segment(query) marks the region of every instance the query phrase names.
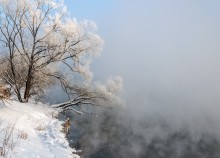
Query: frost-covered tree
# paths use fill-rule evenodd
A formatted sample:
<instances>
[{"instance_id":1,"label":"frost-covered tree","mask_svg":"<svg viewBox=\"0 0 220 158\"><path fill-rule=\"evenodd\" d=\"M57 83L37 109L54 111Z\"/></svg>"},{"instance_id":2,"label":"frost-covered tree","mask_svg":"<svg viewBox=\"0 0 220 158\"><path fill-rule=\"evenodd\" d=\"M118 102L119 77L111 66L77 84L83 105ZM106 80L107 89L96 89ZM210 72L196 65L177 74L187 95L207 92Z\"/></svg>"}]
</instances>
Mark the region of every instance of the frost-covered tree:
<instances>
[{"instance_id":1,"label":"frost-covered tree","mask_svg":"<svg viewBox=\"0 0 220 158\"><path fill-rule=\"evenodd\" d=\"M20 102L28 102L29 98L42 95L44 91L52 86L52 85L60 83L61 87L68 95L70 99L68 102L59 105L59 107L70 108L74 105L90 104L99 105L105 103L102 101L117 99L115 93L121 86L122 80L119 78L107 81L107 85L94 84L92 72L90 70L91 57L100 54L103 42L99 35L96 34L97 27L93 21L78 21L68 16L66 7L62 1L54 0L0 0L0 35L1 53L0 68L0 81L5 84L11 87L12 91L16 94L17 98Z\"/></svg>"}]
</instances>

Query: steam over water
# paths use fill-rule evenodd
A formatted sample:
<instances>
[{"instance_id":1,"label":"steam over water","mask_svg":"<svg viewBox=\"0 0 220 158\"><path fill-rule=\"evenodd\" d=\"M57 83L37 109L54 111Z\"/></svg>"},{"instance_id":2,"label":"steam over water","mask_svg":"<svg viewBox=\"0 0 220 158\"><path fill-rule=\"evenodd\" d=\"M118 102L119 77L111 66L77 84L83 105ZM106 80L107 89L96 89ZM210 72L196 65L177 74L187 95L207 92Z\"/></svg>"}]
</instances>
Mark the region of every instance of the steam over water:
<instances>
[{"instance_id":1,"label":"steam over water","mask_svg":"<svg viewBox=\"0 0 220 158\"><path fill-rule=\"evenodd\" d=\"M220 138L215 134L213 134L213 129L198 131L195 123L193 128L190 124L181 124L181 126L177 125L175 118L173 118L173 121L162 117L149 115L144 118L136 118L130 115L129 112L124 109L109 109L103 111L97 115L78 115L72 114L71 118L74 123L72 127L71 132L68 137L72 146L83 151L82 153L82 157L89 158L220 158Z\"/></svg>"}]
</instances>

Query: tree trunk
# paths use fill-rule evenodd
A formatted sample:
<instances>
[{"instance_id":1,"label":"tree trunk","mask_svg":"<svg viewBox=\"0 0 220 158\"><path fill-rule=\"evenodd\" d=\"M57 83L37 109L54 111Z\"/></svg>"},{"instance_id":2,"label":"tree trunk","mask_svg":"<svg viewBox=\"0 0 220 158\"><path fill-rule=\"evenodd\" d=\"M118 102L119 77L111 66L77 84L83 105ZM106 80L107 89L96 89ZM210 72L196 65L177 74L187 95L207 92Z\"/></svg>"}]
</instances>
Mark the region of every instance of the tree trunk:
<instances>
[{"instance_id":1,"label":"tree trunk","mask_svg":"<svg viewBox=\"0 0 220 158\"><path fill-rule=\"evenodd\" d=\"M16 79L15 71L13 61L13 57L14 56L10 55L10 65L13 77L12 75L13 79L13 80L15 87L15 92L19 101L22 102L23 102L21 95L20 90L17 84Z\"/></svg>"},{"instance_id":2,"label":"tree trunk","mask_svg":"<svg viewBox=\"0 0 220 158\"><path fill-rule=\"evenodd\" d=\"M30 92L31 84L31 79L28 78L27 82L26 83L24 95L24 98L25 102L28 102L29 97L30 95L29 96Z\"/></svg>"},{"instance_id":3,"label":"tree trunk","mask_svg":"<svg viewBox=\"0 0 220 158\"><path fill-rule=\"evenodd\" d=\"M17 94L16 92L17 97L20 102L23 102L21 95L19 90L17 90L17 85L16 88Z\"/></svg>"},{"instance_id":4,"label":"tree trunk","mask_svg":"<svg viewBox=\"0 0 220 158\"><path fill-rule=\"evenodd\" d=\"M28 102L28 100L30 96L31 83L32 77L32 71L31 73L32 69L32 66L30 66L29 69L26 83L25 87L24 98L25 102Z\"/></svg>"}]
</instances>

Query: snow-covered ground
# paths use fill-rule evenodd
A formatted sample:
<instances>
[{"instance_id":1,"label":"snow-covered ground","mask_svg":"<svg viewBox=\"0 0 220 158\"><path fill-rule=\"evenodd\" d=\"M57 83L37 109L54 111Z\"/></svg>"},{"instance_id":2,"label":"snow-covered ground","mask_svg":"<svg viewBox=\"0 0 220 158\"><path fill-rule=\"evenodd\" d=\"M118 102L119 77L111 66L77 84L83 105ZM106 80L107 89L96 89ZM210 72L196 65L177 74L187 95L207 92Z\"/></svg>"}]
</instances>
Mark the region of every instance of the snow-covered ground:
<instances>
[{"instance_id":1,"label":"snow-covered ground","mask_svg":"<svg viewBox=\"0 0 220 158\"><path fill-rule=\"evenodd\" d=\"M15 146L13 150L9 150L8 157L17 158L76 158L80 157L72 153L76 151L70 147L64 133L62 131L62 122L55 118L57 112L53 109L52 109L45 105L38 103L39 104L29 103L22 103L14 101L9 101L4 104L1 104L0 109L0 119L4 121L0 126L0 136L4 138L4 134L1 135L1 130L8 126L15 124L15 127L12 134L11 141ZM0 155L1 151L2 142L3 138L0 138Z\"/></svg>"}]
</instances>

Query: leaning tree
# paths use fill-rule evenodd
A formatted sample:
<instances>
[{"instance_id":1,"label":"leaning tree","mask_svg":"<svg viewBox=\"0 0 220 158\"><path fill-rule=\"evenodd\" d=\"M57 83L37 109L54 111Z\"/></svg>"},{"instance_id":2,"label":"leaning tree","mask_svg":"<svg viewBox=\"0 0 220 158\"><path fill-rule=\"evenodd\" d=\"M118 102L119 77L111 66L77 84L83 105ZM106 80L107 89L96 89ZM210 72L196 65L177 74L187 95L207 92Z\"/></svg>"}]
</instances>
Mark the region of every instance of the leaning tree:
<instances>
[{"instance_id":1,"label":"leaning tree","mask_svg":"<svg viewBox=\"0 0 220 158\"><path fill-rule=\"evenodd\" d=\"M94 83L92 73L90 70L91 57L99 54L101 50L103 42L99 35L96 34L96 24L91 21L79 21L69 17L66 7L62 1L52 0L0 0L0 42L1 46L0 67L0 83L9 86L20 102L28 102L30 98L42 95L46 90L54 85L60 84L63 89L69 97L68 101L56 106L65 109L71 109L73 105L80 106L84 104L97 105L102 105L107 102L117 99L115 94L121 87L122 80L119 77L108 80L106 85Z\"/></svg>"}]
</instances>

